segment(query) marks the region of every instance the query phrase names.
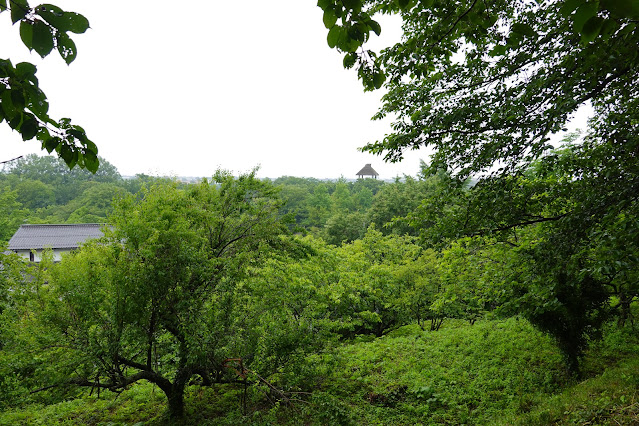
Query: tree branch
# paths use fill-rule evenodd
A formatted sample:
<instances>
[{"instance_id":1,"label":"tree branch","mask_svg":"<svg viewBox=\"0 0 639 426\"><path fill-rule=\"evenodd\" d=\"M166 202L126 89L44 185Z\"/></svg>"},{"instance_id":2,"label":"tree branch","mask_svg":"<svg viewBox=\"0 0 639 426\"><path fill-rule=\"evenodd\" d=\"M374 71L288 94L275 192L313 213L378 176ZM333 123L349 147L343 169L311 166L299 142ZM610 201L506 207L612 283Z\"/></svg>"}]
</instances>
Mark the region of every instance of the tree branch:
<instances>
[{"instance_id":1,"label":"tree branch","mask_svg":"<svg viewBox=\"0 0 639 426\"><path fill-rule=\"evenodd\" d=\"M473 236L480 236L488 234L488 233L504 231L518 227L523 226L531 225L533 224L559 220L569 215L571 213L566 213L561 215L552 217L539 217L535 219L514 223L496 228L478 231L470 235Z\"/></svg>"},{"instance_id":2,"label":"tree branch","mask_svg":"<svg viewBox=\"0 0 639 426\"><path fill-rule=\"evenodd\" d=\"M431 48L439 44L445 38L452 33L452 32L458 24L474 7L477 3L478 0L474 0L472 4L464 13L459 16L458 17L446 33L441 36L436 42L432 43L429 47Z\"/></svg>"},{"instance_id":3,"label":"tree branch","mask_svg":"<svg viewBox=\"0 0 639 426\"><path fill-rule=\"evenodd\" d=\"M21 158L23 158L22 154L21 156L16 157L12 159L3 161L0 161L0 164L4 164L9 163L13 161L15 161Z\"/></svg>"}]
</instances>

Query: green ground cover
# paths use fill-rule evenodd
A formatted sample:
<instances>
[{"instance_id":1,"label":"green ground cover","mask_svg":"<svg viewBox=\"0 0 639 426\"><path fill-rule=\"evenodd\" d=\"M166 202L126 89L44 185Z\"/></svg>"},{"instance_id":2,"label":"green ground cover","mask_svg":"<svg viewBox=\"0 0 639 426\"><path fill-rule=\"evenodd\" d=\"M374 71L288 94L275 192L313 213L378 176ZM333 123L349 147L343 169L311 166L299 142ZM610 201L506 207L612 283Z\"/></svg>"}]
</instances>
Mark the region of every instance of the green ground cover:
<instances>
[{"instance_id":1,"label":"green ground cover","mask_svg":"<svg viewBox=\"0 0 639 426\"><path fill-rule=\"evenodd\" d=\"M186 400L186 424L234 425L239 424L308 424L397 425L466 424L470 425L507 424L535 425L556 424L636 424L639 419L639 340L631 326L620 330L612 326L601 342L593 345L584 361L584 379L576 381L567 374L559 352L548 337L536 331L524 320L510 319L505 321L481 321L472 326L460 321L450 321L437 332L424 332L416 326L404 326L380 338L363 337L307 359L306 365L282 373L282 377L294 375L313 392L297 393L292 404L276 400L276 395L265 386L249 386L245 404L243 385L222 385L211 388L189 387ZM164 425L165 396L149 384L136 384L119 395L104 392L50 405L32 405L0 414L0 425L65 424L112 425L137 424Z\"/></svg>"}]
</instances>

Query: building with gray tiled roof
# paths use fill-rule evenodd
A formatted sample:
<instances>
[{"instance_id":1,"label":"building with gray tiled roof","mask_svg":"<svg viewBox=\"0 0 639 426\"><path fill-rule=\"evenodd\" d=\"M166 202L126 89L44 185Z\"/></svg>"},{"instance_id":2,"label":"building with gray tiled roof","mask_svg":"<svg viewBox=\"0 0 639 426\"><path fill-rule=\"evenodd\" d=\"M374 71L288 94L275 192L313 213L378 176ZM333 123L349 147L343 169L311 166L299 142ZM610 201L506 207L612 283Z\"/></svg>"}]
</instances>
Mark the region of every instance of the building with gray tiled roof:
<instances>
[{"instance_id":1,"label":"building with gray tiled roof","mask_svg":"<svg viewBox=\"0 0 639 426\"><path fill-rule=\"evenodd\" d=\"M51 249L53 253L54 261L60 261L62 254L78 248L80 245L88 240L102 237L104 235L101 229L103 225L99 224L29 224L25 225L21 225L8 243L8 249L33 262L40 262L43 249Z\"/></svg>"}]
</instances>

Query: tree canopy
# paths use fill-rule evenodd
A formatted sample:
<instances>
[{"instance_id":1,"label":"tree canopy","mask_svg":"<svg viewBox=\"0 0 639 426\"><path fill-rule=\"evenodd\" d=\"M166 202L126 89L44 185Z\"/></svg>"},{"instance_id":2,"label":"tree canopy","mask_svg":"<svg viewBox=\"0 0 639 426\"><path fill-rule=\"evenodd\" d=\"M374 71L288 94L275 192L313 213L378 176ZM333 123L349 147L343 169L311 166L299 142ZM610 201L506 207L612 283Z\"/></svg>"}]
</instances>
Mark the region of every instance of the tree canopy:
<instances>
[{"instance_id":1,"label":"tree canopy","mask_svg":"<svg viewBox=\"0 0 639 426\"><path fill-rule=\"evenodd\" d=\"M385 0L319 0L318 4L324 11L324 22L328 30L328 45L345 53L344 64L347 68L357 66L359 75L368 90L385 86L384 104L375 118L396 117L392 132L382 140L365 146L364 151L385 155L388 161L401 160L404 150L430 146L435 148L433 163L439 167L445 165L464 175L492 170L512 171L521 168L548 149L549 134L559 131L581 105L590 101L596 112L591 137L602 141L613 141L619 150L632 151L636 145L639 32L637 28L639 9L633 0L613 0L597 2L578 0L535 2L516 0L479 1L475 0L445 1ZM371 18L380 13L397 14L402 18L403 37L400 42L376 54L364 48L371 32L380 33L381 27Z\"/></svg>"},{"instance_id":2,"label":"tree canopy","mask_svg":"<svg viewBox=\"0 0 639 426\"><path fill-rule=\"evenodd\" d=\"M49 153L56 152L71 169L76 165L94 172L98 170L99 164L97 147L87 136L83 128L72 123L70 118L54 119L48 115L49 104L46 96L39 86L36 66L28 62L22 62L14 65L10 59L0 58L0 122L5 121L14 130L20 133L24 141L36 138ZM65 11L55 5L43 4L33 7L25 0L0 0L0 13L8 11L12 24L18 24L21 40L29 50L34 50L43 58L47 56L55 49L68 65L78 56L76 46L69 34L82 34L89 28L89 21L79 13Z\"/></svg>"}]
</instances>

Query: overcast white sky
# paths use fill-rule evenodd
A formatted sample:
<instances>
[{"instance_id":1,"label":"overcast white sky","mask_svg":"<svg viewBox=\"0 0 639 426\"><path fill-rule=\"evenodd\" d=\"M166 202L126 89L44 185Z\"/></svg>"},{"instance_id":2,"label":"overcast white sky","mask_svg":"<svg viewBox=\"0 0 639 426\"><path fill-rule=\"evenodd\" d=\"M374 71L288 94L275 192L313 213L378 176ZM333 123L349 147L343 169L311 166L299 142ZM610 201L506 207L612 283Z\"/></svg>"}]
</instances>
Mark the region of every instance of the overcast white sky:
<instances>
[{"instance_id":1,"label":"overcast white sky","mask_svg":"<svg viewBox=\"0 0 639 426\"><path fill-rule=\"evenodd\" d=\"M91 27L85 34L72 36L78 48L78 58L68 67L55 51L43 60L22 45L16 26L11 27L9 13L0 13L0 58L10 57L14 63L27 60L37 65L40 85L50 100L50 115L54 118L69 117L84 128L99 148L99 154L117 167L122 175L141 173L180 176L211 176L218 167L241 173L259 165L261 177L294 176L324 178L355 178L355 173L369 162L383 178L417 174L420 159L428 160L428 152L412 151L400 164L385 164L382 158L359 152L357 148L390 132L390 122L374 122L369 119L379 108L381 92L364 93L355 71L342 69L342 56L327 46L321 11L314 0L247 0L242 2L194 1L188 3L144 0L121 2L74 0L58 0L53 3L65 10L79 12L89 19ZM3 123L0 127L0 156L2 160L40 151L37 140L24 142ZM400 37L398 29L383 22L381 44L386 45Z\"/></svg>"}]
</instances>

